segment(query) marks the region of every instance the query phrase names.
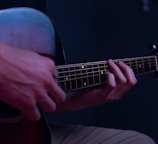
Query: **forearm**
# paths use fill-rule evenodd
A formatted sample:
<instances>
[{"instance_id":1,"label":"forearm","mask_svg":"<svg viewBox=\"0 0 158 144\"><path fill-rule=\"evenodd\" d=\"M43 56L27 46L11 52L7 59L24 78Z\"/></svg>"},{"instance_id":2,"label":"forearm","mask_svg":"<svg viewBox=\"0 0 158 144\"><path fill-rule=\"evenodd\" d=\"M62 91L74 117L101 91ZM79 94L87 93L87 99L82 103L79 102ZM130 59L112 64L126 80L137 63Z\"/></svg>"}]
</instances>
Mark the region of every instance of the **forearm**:
<instances>
[{"instance_id":1,"label":"forearm","mask_svg":"<svg viewBox=\"0 0 158 144\"><path fill-rule=\"evenodd\" d=\"M99 104L101 104L101 103L100 99L97 98L102 96L101 95L99 91L95 89L92 90L87 90L77 93L76 93L72 95L68 95L66 100L63 103L57 104L56 111L56 113L67 112L72 112L88 108L95 106Z\"/></svg>"}]
</instances>

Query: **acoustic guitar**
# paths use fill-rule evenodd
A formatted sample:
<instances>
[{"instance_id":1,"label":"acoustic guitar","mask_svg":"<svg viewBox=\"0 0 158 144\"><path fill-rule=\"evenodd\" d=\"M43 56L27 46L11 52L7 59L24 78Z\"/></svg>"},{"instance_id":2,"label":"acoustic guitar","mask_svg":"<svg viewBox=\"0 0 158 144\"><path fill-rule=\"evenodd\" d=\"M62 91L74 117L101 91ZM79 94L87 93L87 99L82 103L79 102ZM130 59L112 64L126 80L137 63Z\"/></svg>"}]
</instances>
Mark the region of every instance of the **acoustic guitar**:
<instances>
[{"instance_id":1,"label":"acoustic guitar","mask_svg":"<svg viewBox=\"0 0 158 144\"><path fill-rule=\"evenodd\" d=\"M23 8L15 8L5 9L0 11L0 41L12 46L12 47L26 49L34 51L40 54L50 55L50 48L54 58L57 51L56 46L56 36L55 27L53 26L51 21L46 15L39 11L31 8ZM42 117L38 122L34 122L30 121L24 117L20 112L12 107L5 104L6 103L0 102L0 144L51 144L51 135L44 116L43 114ZM59 85L65 92L69 92L79 90L90 87L98 86L106 83L105 74L109 69L106 61L98 61L96 62L81 63L77 64L59 65L58 64L57 69L59 73L59 77L58 81ZM135 74L138 75L158 71L157 62L157 50L154 44L153 50L155 54L150 56L137 57L131 58L113 60L117 62L119 60L123 61L132 68ZM37 49L42 46L44 49Z\"/></svg>"}]
</instances>

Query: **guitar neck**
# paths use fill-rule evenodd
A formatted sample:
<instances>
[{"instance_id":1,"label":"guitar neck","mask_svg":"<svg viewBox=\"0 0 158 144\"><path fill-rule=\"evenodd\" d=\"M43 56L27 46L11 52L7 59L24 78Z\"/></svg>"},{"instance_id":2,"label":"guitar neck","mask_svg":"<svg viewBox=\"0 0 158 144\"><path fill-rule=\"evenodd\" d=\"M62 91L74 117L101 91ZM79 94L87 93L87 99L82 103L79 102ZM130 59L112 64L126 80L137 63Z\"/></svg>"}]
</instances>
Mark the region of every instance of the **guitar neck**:
<instances>
[{"instance_id":1,"label":"guitar neck","mask_svg":"<svg viewBox=\"0 0 158 144\"><path fill-rule=\"evenodd\" d=\"M68 92L78 90L84 88L92 87L95 86L103 84L107 83L106 82L105 75L108 70L109 72L109 68L107 62L108 61L99 61L97 62L91 62L85 63L73 64L57 66L57 70L59 71L59 77L58 82L60 86L64 91ZM138 57L132 58L120 59L114 60L114 62L121 61L122 61L132 68L136 76L137 75L143 74L147 73L154 72L158 70L157 63L157 56L145 56L143 57Z\"/></svg>"}]
</instances>

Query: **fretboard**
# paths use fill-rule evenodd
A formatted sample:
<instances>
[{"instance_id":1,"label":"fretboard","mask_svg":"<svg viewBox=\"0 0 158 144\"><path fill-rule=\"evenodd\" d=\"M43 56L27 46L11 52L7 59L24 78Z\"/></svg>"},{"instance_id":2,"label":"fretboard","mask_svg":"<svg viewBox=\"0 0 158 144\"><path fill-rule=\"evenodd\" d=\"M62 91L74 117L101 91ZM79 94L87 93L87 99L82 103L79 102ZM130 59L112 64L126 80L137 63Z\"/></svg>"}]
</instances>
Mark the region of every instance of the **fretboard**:
<instances>
[{"instance_id":1,"label":"fretboard","mask_svg":"<svg viewBox=\"0 0 158 144\"><path fill-rule=\"evenodd\" d=\"M64 91L68 92L85 88L101 85L106 83L105 75L108 70L109 72L109 68L107 62L108 61L99 61L97 62L90 62L86 63L72 64L57 66L57 69L59 73L59 77L58 82L60 86ZM120 61L122 61L132 68L136 76L137 75L143 74L147 73L154 72L158 70L157 63L157 56L146 56L144 57L138 57L132 58L120 59L114 60L115 62Z\"/></svg>"}]
</instances>

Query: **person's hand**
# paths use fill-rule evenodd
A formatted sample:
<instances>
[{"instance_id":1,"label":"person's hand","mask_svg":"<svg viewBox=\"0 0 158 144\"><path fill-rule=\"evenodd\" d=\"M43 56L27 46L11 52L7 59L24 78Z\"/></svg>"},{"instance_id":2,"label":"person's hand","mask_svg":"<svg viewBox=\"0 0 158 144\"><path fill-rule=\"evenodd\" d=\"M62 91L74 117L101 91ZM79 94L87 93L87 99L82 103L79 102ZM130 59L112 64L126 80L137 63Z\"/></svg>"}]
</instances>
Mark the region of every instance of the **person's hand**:
<instances>
[{"instance_id":1,"label":"person's hand","mask_svg":"<svg viewBox=\"0 0 158 144\"><path fill-rule=\"evenodd\" d=\"M76 95L70 96L69 96L65 102L57 105L57 112L70 111L74 111L89 107L101 104L118 100L130 89L136 84L137 80L134 74L132 69L124 63L120 61L116 64L111 60L108 60L108 63L110 70L106 75L107 82L105 86L106 87L100 88L87 90L74 94Z\"/></svg>"},{"instance_id":2,"label":"person's hand","mask_svg":"<svg viewBox=\"0 0 158 144\"><path fill-rule=\"evenodd\" d=\"M112 60L108 60L108 63L110 67L110 72L107 73L107 81L108 81L106 86L105 89L99 90L98 90L95 92L99 95L102 95L103 97L104 102L109 102L118 100L130 89L137 83L137 80L132 69L124 63L120 61L115 64Z\"/></svg>"},{"instance_id":3,"label":"person's hand","mask_svg":"<svg viewBox=\"0 0 158 144\"><path fill-rule=\"evenodd\" d=\"M60 87L58 86L57 81L58 73L54 64L53 60L30 51L14 48L8 46L0 42L0 100L16 108L22 112L26 117L32 120L38 120L40 117L40 109L46 112L52 112L56 110L56 104L65 101L66 95Z\"/></svg>"}]
</instances>

